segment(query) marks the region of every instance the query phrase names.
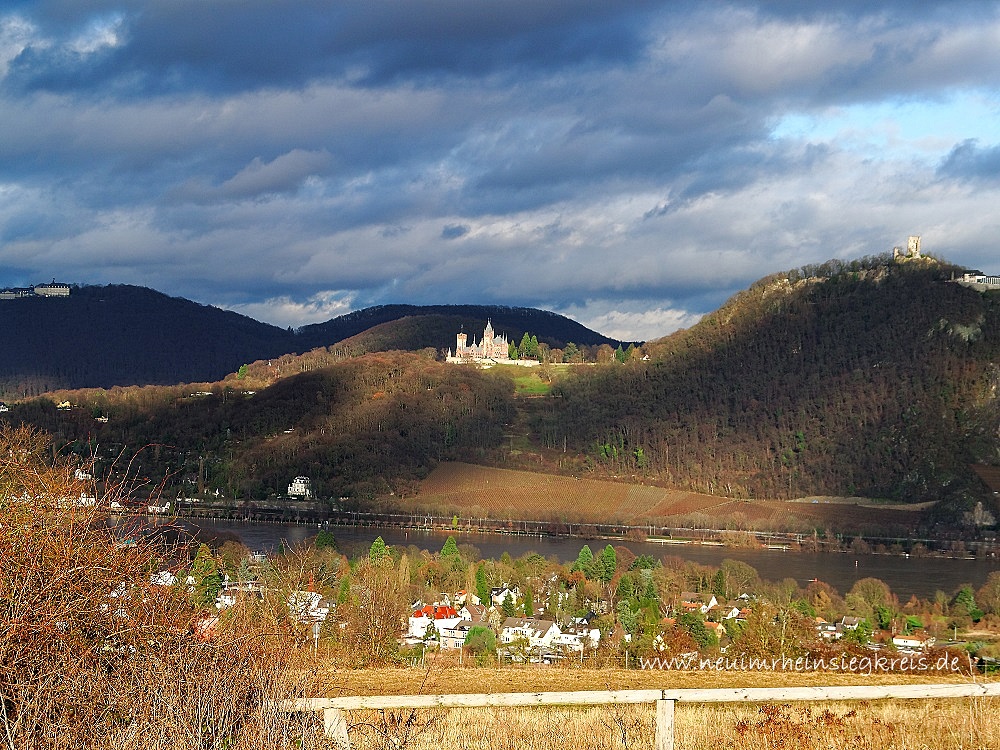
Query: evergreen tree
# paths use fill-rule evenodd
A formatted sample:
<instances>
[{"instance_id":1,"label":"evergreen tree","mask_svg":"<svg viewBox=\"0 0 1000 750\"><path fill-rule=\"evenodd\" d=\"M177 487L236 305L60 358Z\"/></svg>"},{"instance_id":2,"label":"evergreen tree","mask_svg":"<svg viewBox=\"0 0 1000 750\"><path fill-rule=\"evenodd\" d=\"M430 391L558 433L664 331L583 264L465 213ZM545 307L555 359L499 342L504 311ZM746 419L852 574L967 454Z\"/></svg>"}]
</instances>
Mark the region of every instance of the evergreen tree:
<instances>
[{"instance_id":1,"label":"evergreen tree","mask_svg":"<svg viewBox=\"0 0 1000 750\"><path fill-rule=\"evenodd\" d=\"M727 594L726 579L724 571L720 568L713 577L712 582L712 592L718 599L722 600L728 598Z\"/></svg>"},{"instance_id":2,"label":"evergreen tree","mask_svg":"<svg viewBox=\"0 0 1000 750\"><path fill-rule=\"evenodd\" d=\"M534 617L534 611L533 594L530 588L525 588L523 607L526 618Z\"/></svg>"},{"instance_id":3,"label":"evergreen tree","mask_svg":"<svg viewBox=\"0 0 1000 750\"><path fill-rule=\"evenodd\" d=\"M619 622L627 633L634 634L638 628L638 621L637 614L632 608L630 602L624 600L620 600L617 606L616 614Z\"/></svg>"},{"instance_id":4,"label":"evergreen tree","mask_svg":"<svg viewBox=\"0 0 1000 750\"><path fill-rule=\"evenodd\" d=\"M627 576L622 576L619 581L617 587L616 596L619 602L626 601L631 602L635 597L635 586L631 577Z\"/></svg>"},{"instance_id":5,"label":"evergreen tree","mask_svg":"<svg viewBox=\"0 0 1000 750\"><path fill-rule=\"evenodd\" d=\"M705 625L703 617L699 614L691 612L684 612L678 619L677 624L686 631L698 645L700 649L716 643L716 637Z\"/></svg>"},{"instance_id":6,"label":"evergreen tree","mask_svg":"<svg viewBox=\"0 0 1000 750\"><path fill-rule=\"evenodd\" d=\"M599 564L597 567L598 578L605 583L610 582L616 572L617 564L617 559L614 547L609 543L601 552L599 556Z\"/></svg>"},{"instance_id":7,"label":"evergreen tree","mask_svg":"<svg viewBox=\"0 0 1000 750\"><path fill-rule=\"evenodd\" d=\"M369 560L373 563L378 564L383 562L388 556L388 550L386 544L380 535L373 541L369 551Z\"/></svg>"},{"instance_id":8,"label":"evergreen tree","mask_svg":"<svg viewBox=\"0 0 1000 750\"><path fill-rule=\"evenodd\" d=\"M516 615L516 611L514 602L514 598L512 594L508 593L502 601L501 610L505 617L512 617Z\"/></svg>"},{"instance_id":9,"label":"evergreen tree","mask_svg":"<svg viewBox=\"0 0 1000 750\"><path fill-rule=\"evenodd\" d=\"M475 576L476 588L476 593L480 600L484 605L488 605L490 601L490 586L486 574L485 565L481 563L477 567Z\"/></svg>"},{"instance_id":10,"label":"evergreen tree","mask_svg":"<svg viewBox=\"0 0 1000 750\"><path fill-rule=\"evenodd\" d=\"M459 552L455 538L456 537L450 535L447 539L442 548L440 554L442 558L453 558L459 556Z\"/></svg>"},{"instance_id":11,"label":"evergreen tree","mask_svg":"<svg viewBox=\"0 0 1000 750\"><path fill-rule=\"evenodd\" d=\"M531 347L529 334L525 332L522 337L522 338L518 347L518 353L520 357L526 357Z\"/></svg>"},{"instance_id":12,"label":"evergreen tree","mask_svg":"<svg viewBox=\"0 0 1000 750\"><path fill-rule=\"evenodd\" d=\"M571 569L574 571L578 570L584 572L585 575L592 569L593 555L588 545L585 544L581 549L576 560Z\"/></svg>"},{"instance_id":13,"label":"evergreen tree","mask_svg":"<svg viewBox=\"0 0 1000 750\"><path fill-rule=\"evenodd\" d=\"M194 580L194 596L196 603L202 606L210 606L214 603L223 586L223 578L219 570L218 564L207 544L201 544L196 555L191 567L191 576Z\"/></svg>"},{"instance_id":14,"label":"evergreen tree","mask_svg":"<svg viewBox=\"0 0 1000 750\"><path fill-rule=\"evenodd\" d=\"M325 529L323 529L318 532L314 542L314 546L317 550L328 549L337 550L337 543L333 533Z\"/></svg>"},{"instance_id":15,"label":"evergreen tree","mask_svg":"<svg viewBox=\"0 0 1000 750\"><path fill-rule=\"evenodd\" d=\"M239 582L247 582L257 579L251 566L249 558L244 557L239 561L236 572L236 577Z\"/></svg>"}]
</instances>

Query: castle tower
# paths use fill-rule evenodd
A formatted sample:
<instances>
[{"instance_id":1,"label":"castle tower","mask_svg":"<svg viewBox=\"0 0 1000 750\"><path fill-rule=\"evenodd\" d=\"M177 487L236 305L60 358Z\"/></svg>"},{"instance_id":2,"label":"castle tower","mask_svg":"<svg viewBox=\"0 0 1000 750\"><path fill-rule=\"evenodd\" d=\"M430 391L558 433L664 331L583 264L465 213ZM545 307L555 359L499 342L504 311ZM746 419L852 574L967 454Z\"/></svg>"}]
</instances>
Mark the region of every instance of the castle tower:
<instances>
[{"instance_id":1,"label":"castle tower","mask_svg":"<svg viewBox=\"0 0 1000 750\"><path fill-rule=\"evenodd\" d=\"M467 334L463 332L457 333L457 343L455 355L458 357L462 357L466 349L467 343Z\"/></svg>"},{"instance_id":2,"label":"castle tower","mask_svg":"<svg viewBox=\"0 0 1000 750\"><path fill-rule=\"evenodd\" d=\"M494 346L494 331L489 318L484 332L482 346L482 354L483 358L491 358L495 357Z\"/></svg>"},{"instance_id":3,"label":"castle tower","mask_svg":"<svg viewBox=\"0 0 1000 750\"><path fill-rule=\"evenodd\" d=\"M907 257L914 258L921 258L921 253L920 245L921 243L921 236L909 236L907 243Z\"/></svg>"}]
</instances>

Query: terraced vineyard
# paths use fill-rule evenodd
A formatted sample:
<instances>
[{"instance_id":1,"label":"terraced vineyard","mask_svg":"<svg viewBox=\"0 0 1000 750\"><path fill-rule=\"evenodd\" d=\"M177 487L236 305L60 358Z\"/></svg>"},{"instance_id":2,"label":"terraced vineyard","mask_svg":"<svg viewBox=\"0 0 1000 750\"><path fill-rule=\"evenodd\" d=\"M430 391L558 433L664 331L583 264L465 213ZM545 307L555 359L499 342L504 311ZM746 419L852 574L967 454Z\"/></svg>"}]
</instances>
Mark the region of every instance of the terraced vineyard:
<instances>
[{"instance_id":1,"label":"terraced vineyard","mask_svg":"<svg viewBox=\"0 0 1000 750\"><path fill-rule=\"evenodd\" d=\"M920 515L912 511L837 503L794 503L772 500L739 500L653 486L613 482L478 466L460 463L443 463L422 482L416 495L398 502L403 510L447 515L456 514L464 518L520 519L569 523L615 523L619 524L685 526L693 522L718 528L770 530L803 530L827 527L847 531L882 528L904 531L913 527Z\"/></svg>"}]
</instances>

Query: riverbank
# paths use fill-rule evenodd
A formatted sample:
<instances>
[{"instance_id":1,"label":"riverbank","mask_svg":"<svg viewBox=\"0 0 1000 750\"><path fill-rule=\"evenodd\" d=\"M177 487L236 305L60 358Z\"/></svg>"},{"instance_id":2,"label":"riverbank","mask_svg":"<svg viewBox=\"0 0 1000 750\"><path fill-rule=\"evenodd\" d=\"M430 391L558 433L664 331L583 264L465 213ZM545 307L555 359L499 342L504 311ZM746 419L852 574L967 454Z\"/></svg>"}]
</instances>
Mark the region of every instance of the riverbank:
<instances>
[{"instance_id":1,"label":"riverbank","mask_svg":"<svg viewBox=\"0 0 1000 750\"><path fill-rule=\"evenodd\" d=\"M739 560L755 568L764 579L777 581L792 577L802 586L817 578L846 593L860 578L873 577L885 581L903 602L913 594L920 598L933 598L937 590L951 593L962 585L981 586L992 571L1000 569L1000 558L986 556L973 559L933 553L923 557L853 552L835 554L802 550L795 551L762 547L730 547L716 544L672 543L661 541L617 539L598 540L576 537L530 536L522 534L464 533L448 528L369 526L329 526L340 552L352 557L366 554L375 538L381 536L386 544L404 549L410 547L435 552L441 550L449 536L455 536L460 545L470 545L476 549L469 555L498 560L505 552L514 558L533 552L563 562L574 562L585 543L595 551L607 543L627 548L634 555L648 555L656 560L679 559L717 568L726 559ZM187 528L189 533L204 541L238 540L255 552L273 552L282 547L289 548L309 542L319 529L315 523L251 523L242 521L177 519L173 523Z\"/></svg>"},{"instance_id":2,"label":"riverbank","mask_svg":"<svg viewBox=\"0 0 1000 750\"><path fill-rule=\"evenodd\" d=\"M611 542L644 542L663 545L696 545L779 550L791 552L848 552L920 557L934 555L962 558L995 557L999 551L996 539L962 540L913 537L825 535L723 528L700 528L677 526L570 523L561 521L448 516L411 513L370 513L355 511L332 511L325 513L300 513L268 514L248 513L238 508L210 508L202 506L195 512L182 507L174 516L190 520L223 521L268 524L299 524L329 528L392 528L401 530L430 531L466 536L487 534L514 537L595 540Z\"/></svg>"}]
</instances>

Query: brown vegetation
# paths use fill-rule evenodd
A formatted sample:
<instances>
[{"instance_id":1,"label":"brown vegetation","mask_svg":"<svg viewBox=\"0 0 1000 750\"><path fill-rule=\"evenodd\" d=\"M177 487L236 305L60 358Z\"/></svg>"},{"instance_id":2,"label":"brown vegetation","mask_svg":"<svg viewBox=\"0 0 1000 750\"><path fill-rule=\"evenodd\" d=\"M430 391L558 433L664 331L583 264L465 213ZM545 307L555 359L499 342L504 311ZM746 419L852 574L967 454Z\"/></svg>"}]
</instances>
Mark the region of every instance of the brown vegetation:
<instances>
[{"instance_id":1,"label":"brown vegetation","mask_svg":"<svg viewBox=\"0 0 1000 750\"><path fill-rule=\"evenodd\" d=\"M396 510L432 513L447 516L454 513L463 518L524 519L566 523L643 525L716 528L738 530L783 530L809 533L815 528L835 528L850 533L880 529L913 529L920 518L916 512L895 508L863 507L834 503L790 503L778 500L739 500L655 486L485 467L454 462L440 464L421 484L415 495L393 503Z\"/></svg>"},{"instance_id":2,"label":"brown vegetation","mask_svg":"<svg viewBox=\"0 0 1000 750\"><path fill-rule=\"evenodd\" d=\"M1000 706L998 699L973 699L769 704L677 705L675 723L677 750L802 748L892 750L903 747L933 747L937 750L1000 747L1000 730L990 717ZM466 709L416 711L350 712L351 740L360 748L406 747L414 750L439 747L544 749L580 746L583 736L588 748L623 750L652 747L654 721L652 705L578 708ZM626 689L706 688L706 673L514 667L487 670L432 665L427 669L395 669L381 672L376 685L367 671L342 671L328 675L324 695L344 695L488 692L527 692ZM894 675L857 676L824 674L712 673L711 687L777 687L842 684L905 684L930 681L925 677Z\"/></svg>"},{"instance_id":3,"label":"brown vegetation","mask_svg":"<svg viewBox=\"0 0 1000 750\"><path fill-rule=\"evenodd\" d=\"M183 587L151 586L150 573L177 550L138 535L139 530L112 526L100 511L76 502L83 488L65 463L50 464L48 439L29 429L0 428L0 725L0 745L8 750L100 748L234 748L279 748L297 742L288 723L268 706L291 689L286 682L287 639L279 636L279 623L258 605L254 617L234 615L220 619L210 642L196 636L203 613Z\"/></svg>"},{"instance_id":4,"label":"brown vegetation","mask_svg":"<svg viewBox=\"0 0 1000 750\"><path fill-rule=\"evenodd\" d=\"M580 470L648 478L685 489L742 498L791 498L812 494L861 495L911 502L946 499L954 517L972 508L977 497L990 506L993 500L967 466L975 460L996 462L996 429L1000 423L994 362L1000 346L1000 306L996 295L984 295L948 282L948 266L896 267L883 258L763 279L692 328L646 347L655 361L575 372L555 383L552 398L536 408L529 428L543 446ZM954 333L959 324L976 329L971 337Z\"/></svg>"}]
</instances>

